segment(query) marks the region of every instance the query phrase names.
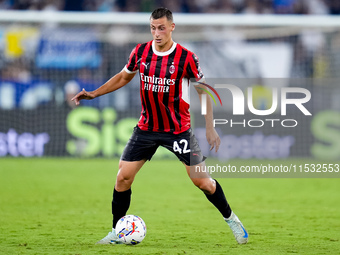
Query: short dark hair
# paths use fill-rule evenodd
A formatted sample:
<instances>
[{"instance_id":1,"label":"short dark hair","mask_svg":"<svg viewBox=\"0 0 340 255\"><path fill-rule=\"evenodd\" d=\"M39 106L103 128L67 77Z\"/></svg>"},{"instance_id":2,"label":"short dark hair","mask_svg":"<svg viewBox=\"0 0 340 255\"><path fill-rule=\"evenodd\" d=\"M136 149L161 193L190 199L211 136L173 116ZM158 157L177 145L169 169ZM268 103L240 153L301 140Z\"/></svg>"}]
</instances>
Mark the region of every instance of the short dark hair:
<instances>
[{"instance_id":1,"label":"short dark hair","mask_svg":"<svg viewBox=\"0 0 340 255\"><path fill-rule=\"evenodd\" d=\"M169 9L162 7L155 9L152 13L150 19L152 18L153 19L158 19L164 17L165 15L168 21L173 21L173 17L172 13Z\"/></svg>"}]
</instances>

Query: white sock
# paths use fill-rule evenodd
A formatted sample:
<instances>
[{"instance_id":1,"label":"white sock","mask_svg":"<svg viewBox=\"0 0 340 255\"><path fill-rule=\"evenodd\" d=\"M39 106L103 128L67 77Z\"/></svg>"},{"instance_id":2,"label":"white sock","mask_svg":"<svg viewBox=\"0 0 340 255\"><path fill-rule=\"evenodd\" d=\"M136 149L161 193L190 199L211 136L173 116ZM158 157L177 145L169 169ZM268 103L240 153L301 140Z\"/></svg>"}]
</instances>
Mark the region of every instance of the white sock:
<instances>
[{"instance_id":1,"label":"white sock","mask_svg":"<svg viewBox=\"0 0 340 255\"><path fill-rule=\"evenodd\" d=\"M233 217L234 213L232 212L230 216L228 218L224 218L225 221L229 220Z\"/></svg>"}]
</instances>

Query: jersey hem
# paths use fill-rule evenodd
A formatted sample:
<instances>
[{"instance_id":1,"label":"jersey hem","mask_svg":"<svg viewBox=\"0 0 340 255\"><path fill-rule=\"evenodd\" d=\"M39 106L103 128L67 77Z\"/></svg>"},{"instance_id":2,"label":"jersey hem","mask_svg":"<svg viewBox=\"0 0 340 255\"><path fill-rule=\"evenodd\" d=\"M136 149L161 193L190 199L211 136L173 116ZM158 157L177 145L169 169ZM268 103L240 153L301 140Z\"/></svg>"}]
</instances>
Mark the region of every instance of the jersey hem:
<instances>
[{"instance_id":1,"label":"jersey hem","mask_svg":"<svg viewBox=\"0 0 340 255\"><path fill-rule=\"evenodd\" d=\"M191 125L186 126L179 131L153 131L155 130L149 131L148 128L141 125L140 124L140 123L137 124L138 128L139 128L143 131L146 131L158 133L164 133L175 134L179 134L184 132L190 129L191 127Z\"/></svg>"}]
</instances>

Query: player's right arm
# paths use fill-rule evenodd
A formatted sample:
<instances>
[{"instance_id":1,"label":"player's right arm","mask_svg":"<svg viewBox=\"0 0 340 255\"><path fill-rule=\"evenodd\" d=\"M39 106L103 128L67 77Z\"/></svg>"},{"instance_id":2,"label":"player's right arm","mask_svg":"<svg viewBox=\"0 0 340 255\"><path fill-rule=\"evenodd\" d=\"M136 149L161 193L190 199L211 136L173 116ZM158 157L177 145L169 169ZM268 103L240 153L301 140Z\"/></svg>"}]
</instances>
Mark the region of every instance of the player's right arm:
<instances>
[{"instance_id":1,"label":"player's right arm","mask_svg":"<svg viewBox=\"0 0 340 255\"><path fill-rule=\"evenodd\" d=\"M87 99L85 100L90 100L103 95L114 91L124 86L130 82L133 78L138 70L136 48L134 48L131 53L129 59L128 64L124 67L122 71L114 76L105 83L102 86L95 90L90 92L84 89L71 99L71 100L75 102L76 105L79 105L80 100Z\"/></svg>"},{"instance_id":2,"label":"player's right arm","mask_svg":"<svg viewBox=\"0 0 340 255\"><path fill-rule=\"evenodd\" d=\"M97 89L93 91L85 91L85 88L70 100L74 101L76 105L79 105L80 100L87 99L85 100L90 100L103 95L114 91L124 86L130 82L133 78L135 75L135 73L129 73L127 72L123 69L122 71L114 76L105 83L100 87Z\"/></svg>"}]
</instances>

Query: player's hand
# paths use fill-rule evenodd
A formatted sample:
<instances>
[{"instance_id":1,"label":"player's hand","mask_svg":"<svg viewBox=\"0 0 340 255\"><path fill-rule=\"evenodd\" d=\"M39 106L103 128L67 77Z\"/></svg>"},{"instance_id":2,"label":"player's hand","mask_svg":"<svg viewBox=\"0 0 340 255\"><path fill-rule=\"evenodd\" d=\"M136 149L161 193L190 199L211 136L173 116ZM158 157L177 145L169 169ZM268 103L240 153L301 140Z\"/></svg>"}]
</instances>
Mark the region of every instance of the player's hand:
<instances>
[{"instance_id":1,"label":"player's hand","mask_svg":"<svg viewBox=\"0 0 340 255\"><path fill-rule=\"evenodd\" d=\"M207 140L210 146L210 151L214 148L215 148L215 152L217 152L219 148L221 141L219 136L215 129L215 128L211 127L213 128L207 128L206 130L206 134Z\"/></svg>"},{"instance_id":2,"label":"player's hand","mask_svg":"<svg viewBox=\"0 0 340 255\"><path fill-rule=\"evenodd\" d=\"M83 87L83 90L73 97L71 100L75 102L76 105L79 105L80 100L87 99L85 100L90 100L94 98L95 98L95 97L92 92L90 92L86 91Z\"/></svg>"}]
</instances>

